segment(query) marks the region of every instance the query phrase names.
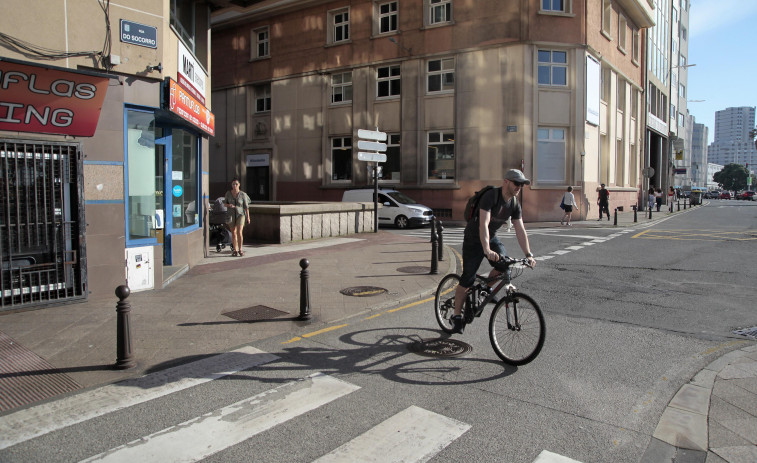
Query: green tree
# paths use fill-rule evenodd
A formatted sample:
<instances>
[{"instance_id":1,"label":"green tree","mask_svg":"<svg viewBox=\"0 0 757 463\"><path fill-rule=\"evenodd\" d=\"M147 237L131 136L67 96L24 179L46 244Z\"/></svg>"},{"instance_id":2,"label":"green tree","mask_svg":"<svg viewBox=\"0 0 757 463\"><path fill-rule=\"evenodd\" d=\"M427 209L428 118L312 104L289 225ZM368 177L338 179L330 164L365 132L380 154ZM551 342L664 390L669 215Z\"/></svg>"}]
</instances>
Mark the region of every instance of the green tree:
<instances>
[{"instance_id":1,"label":"green tree","mask_svg":"<svg viewBox=\"0 0 757 463\"><path fill-rule=\"evenodd\" d=\"M720 171L713 175L713 180L719 184L723 188L727 190L739 191L745 189L747 185L747 177L749 173L744 165L732 163L727 165Z\"/></svg>"}]
</instances>

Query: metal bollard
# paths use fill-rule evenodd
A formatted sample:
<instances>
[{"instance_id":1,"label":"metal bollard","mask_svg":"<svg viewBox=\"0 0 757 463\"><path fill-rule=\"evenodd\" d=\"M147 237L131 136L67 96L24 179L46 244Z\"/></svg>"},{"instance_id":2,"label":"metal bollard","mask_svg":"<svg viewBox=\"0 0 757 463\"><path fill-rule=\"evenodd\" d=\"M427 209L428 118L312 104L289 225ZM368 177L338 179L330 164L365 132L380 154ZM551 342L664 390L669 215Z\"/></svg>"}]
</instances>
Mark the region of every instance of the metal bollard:
<instances>
[{"instance_id":1,"label":"metal bollard","mask_svg":"<svg viewBox=\"0 0 757 463\"><path fill-rule=\"evenodd\" d=\"M310 320L311 318L309 284L309 272L307 269L309 265L309 262L305 257L298 262L301 268L300 279L300 313L297 320Z\"/></svg>"},{"instance_id":2,"label":"metal bollard","mask_svg":"<svg viewBox=\"0 0 757 463\"><path fill-rule=\"evenodd\" d=\"M444 260L443 255L444 250L443 249L443 228L442 221L437 219L436 224L437 231L438 237L438 261L442 261Z\"/></svg>"},{"instance_id":3,"label":"metal bollard","mask_svg":"<svg viewBox=\"0 0 757 463\"><path fill-rule=\"evenodd\" d=\"M633 205L632 208L633 208L634 216L634 223L637 223L637 205Z\"/></svg>"},{"instance_id":4,"label":"metal bollard","mask_svg":"<svg viewBox=\"0 0 757 463\"><path fill-rule=\"evenodd\" d=\"M436 227L432 225L431 236L431 253L432 251L431 259L431 263L430 274L438 274L438 243L436 231Z\"/></svg>"},{"instance_id":5,"label":"metal bollard","mask_svg":"<svg viewBox=\"0 0 757 463\"><path fill-rule=\"evenodd\" d=\"M650 221L652 219L652 215L653 209L651 206L649 209L649 215L648 217Z\"/></svg>"},{"instance_id":6,"label":"metal bollard","mask_svg":"<svg viewBox=\"0 0 757 463\"><path fill-rule=\"evenodd\" d=\"M119 300L116 307L117 315L117 360L113 368L121 370L132 368L136 366L133 354L132 342L130 330L130 319L131 305L126 300L130 294L130 289L125 285L121 285L116 288L115 293Z\"/></svg>"},{"instance_id":7,"label":"metal bollard","mask_svg":"<svg viewBox=\"0 0 757 463\"><path fill-rule=\"evenodd\" d=\"M684 207L684 210L686 210L686 206L687 198L684 198L684 204L683 202Z\"/></svg>"},{"instance_id":8,"label":"metal bollard","mask_svg":"<svg viewBox=\"0 0 757 463\"><path fill-rule=\"evenodd\" d=\"M616 207L614 210L614 226L617 226L618 210Z\"/></svg>"},{"instance_id":9,"label":"metal bollard","mask_svg":"<svg viewBox=\"0 0 757 463\"><path fill-rule=\"evenodd\" d=\"M428 242L433 242L434 240L436 217L434 216L432 216L431 221L431 230L430 241Z\"/></svg>"},{"instance_id":10,"label":"metal bollard","mask_svg":"<svg viewBox=\"0 0 757 463\"><path fill-rule=\"evenodd\" d=\"M681 206L680 197L677 202L677 210L679 211L681 210Z\"/></svg>"}]
</instances>

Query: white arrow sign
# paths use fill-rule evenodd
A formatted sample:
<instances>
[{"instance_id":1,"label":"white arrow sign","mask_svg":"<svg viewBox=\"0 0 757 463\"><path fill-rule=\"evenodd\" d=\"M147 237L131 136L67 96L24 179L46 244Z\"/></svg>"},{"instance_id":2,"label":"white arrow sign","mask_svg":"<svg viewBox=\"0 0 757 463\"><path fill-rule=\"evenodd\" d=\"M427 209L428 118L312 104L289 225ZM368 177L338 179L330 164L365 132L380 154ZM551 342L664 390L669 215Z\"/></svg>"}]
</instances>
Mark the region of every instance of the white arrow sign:
<instances>
[{"instance_id":1,"label":"white arrow sign","mask_svg":"<svg viewBox=\"0 0 757 463\"><path fill-rule=\"evenodd\" d=\"M382 141L387 141L387 134L384 132L359 129L358 132L358 138L369 140Z\"/></svg>"},{"instance_id":2,"label":"white arrow sign","mask_svg":"<svg viewBox=\"0 0 757 463\"><path fill-rule=\"evenodd\" d=\"M375 151L379 151L383 152L387 150L387 145L384 143L360 140L358 142L358 149L365 150Z\"/></svg>"},{"instance_id":3,"label":"white arrow sign","mask_svg":"<svg viewBox=\"0 0 757 463\"><path fill-rule=\"evenodd\" d=\"M383 153L378 153L358 152L358 160L362 161L381 162L386 162L387 158L387 155Z\"/></svg>"}]
</instances>

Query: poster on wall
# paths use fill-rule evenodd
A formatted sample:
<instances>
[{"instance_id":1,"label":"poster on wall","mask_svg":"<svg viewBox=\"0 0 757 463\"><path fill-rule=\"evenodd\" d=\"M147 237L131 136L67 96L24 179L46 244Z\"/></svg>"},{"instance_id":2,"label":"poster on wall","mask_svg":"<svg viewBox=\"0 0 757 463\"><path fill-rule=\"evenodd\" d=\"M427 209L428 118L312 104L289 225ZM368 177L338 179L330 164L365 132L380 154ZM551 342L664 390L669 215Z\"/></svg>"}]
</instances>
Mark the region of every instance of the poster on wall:
<instances>
[{"instance_id":1,"label":"poster on wall","mask_svg":"<svg viewBox=\"0 0 757 463\"><path fill-rule=\"evenodd\" d=\"M600 121L600 101L601 79L601 65L595 58L587 55L586 60L586 122L599 127Z\"/></svg>"}]
</instances>

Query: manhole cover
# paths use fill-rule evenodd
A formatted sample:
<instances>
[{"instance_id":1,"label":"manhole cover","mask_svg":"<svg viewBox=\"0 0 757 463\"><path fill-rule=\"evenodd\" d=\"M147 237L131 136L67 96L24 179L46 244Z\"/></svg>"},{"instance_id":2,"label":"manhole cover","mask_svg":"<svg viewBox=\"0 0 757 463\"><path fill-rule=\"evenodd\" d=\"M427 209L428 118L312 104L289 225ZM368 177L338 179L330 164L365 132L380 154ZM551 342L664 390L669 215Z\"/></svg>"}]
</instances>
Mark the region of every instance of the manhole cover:
<instances>
[{"instance_id":1,"label":"manhole cover","mask_svg":"<svg viewBox=\"0 0 757 463\"><path fill-rule=\"evenodd\" d=\"M429 273L430 271L430 267L420 266L405 266L407 267L402 267L397 269L397 271L405 273L413 273L418 274Z\"/></svg>"},{"instance_id":2,"label":"manhole cover","mask_svg":"<svg viewBox=\"0 0 757 463\"><path fill-rule=\"evenodd\" d=\"M736 330L734 330L733 333L739 335L749 337L755 339L757 339L757 327L753 327L749 328L742 329Z\"/></svg>"},{"instance_id":3,"label":"manhole cover","mask_svg":"<svg viewBox=\"0 0 757 463\"><path fill-rule=\"evenodd\" d=\"M247 322L252 321L257 321L276 318L287 314L289 313L281 311L262 305L255 306L221 314L239 321L243 321Z\"/></svg>"},{"instance_id":4,"label":"manhole cover","mask_svg":"<svg viewBox=\"0 0 757 463\"><path fill-rule=\"evenodd\" d=\"M376 296L387 292L387 290L383 288L370 286L359 286L357 287L353 287L347 288L340 290L340 293L350 296L361 297L365 297Z\"/></svg>"},{"instance_id":5,"label":"manhole cover","mask_svg":"<svg viewBox=\"0 0 757 463\"><path fill-rule=\"evenodd\" d=\"M436 338L434 339L424 339L419 342L413 343L408 347L411 352L421 355L431 357L454 357L462 355L472 351L472 347L468 344L458 340L447 338Z\"/></svg>"}]
</instances>

